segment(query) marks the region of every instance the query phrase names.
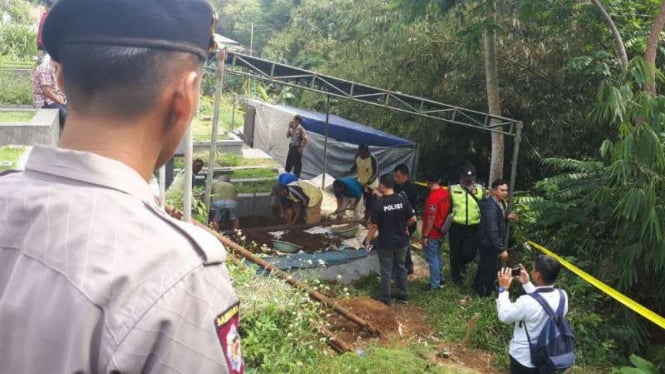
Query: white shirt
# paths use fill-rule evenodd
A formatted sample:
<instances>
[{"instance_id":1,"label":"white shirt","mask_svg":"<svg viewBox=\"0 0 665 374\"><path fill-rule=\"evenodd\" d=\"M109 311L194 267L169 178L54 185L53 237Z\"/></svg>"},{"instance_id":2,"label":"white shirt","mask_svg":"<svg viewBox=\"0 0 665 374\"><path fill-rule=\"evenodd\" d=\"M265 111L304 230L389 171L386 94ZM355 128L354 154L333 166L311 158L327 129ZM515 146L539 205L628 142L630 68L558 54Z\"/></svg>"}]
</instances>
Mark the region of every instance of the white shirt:
<instances>
[{"instance_id":1,"label":"white shirt","mask_svg":"<svg viewBox=\"0 0 665 374\"><path fill-rule=\"evenodd\" d=\"M509 352L512 357L522 365L526 367L532 368L535 366L531 363L530 352L530 348L525 330L525 326L528 331L532 343L536 342L538 337L544 326L548 317L547 313L541 305L533 297L526 295L521 295L513 304L510 300L508 290L498 294L497 303L497 307L498 317L501 322L508 323L515 323L513 337L510 342ZM558 290L554 288L554 292L541 292L540 294L555 312L561 302ZM523 285L524 291L528 294L540 289L552 288L552 286L536 287L530 282ZM564 309L564 315L566 315L568 310L568 303L566 302ZM568 299L567 294L563 290L566 300ZM523 324L519 323L524 320Z\"/></svg>"}]
</instances>

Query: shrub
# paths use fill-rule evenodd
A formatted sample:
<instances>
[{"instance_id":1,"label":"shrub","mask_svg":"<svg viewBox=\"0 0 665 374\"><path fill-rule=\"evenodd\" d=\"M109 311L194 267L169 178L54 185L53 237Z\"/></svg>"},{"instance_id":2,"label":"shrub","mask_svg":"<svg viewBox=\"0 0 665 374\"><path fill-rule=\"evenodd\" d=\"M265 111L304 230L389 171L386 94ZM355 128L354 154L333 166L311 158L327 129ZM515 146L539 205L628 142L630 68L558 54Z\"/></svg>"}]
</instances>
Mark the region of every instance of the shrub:
<instances>
[{"instance_id":1,"label":"shrub","mask_svg":"<svg viewBox=\"0 0 665 374\"><path fill-rule=\"evenodd\" d=\"M8 24L0 28L0 55L5 56L13 56L22 59L30 59L37 54L36 38L36 34L29 25Z\"/></svg>"},{"instance_id":2,"label":"shrub","mask_svg":"<svg viewBox=\"0 0 665 374\"><path fill-rule=\"evenodd\" d=\"M0 71L0 92L0 104L19 105L30 105L32 102L32 94L31 79L29 74L19 73L12 71Z\"/></svg>"}]
</instances>

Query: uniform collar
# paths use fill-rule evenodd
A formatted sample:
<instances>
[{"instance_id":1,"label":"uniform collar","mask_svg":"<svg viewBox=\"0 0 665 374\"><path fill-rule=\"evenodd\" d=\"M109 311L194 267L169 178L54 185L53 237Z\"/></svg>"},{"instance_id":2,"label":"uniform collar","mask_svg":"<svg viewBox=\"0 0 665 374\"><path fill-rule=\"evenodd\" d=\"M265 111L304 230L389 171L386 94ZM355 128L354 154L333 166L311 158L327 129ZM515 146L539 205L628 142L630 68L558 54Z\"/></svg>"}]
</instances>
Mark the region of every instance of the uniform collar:
<instances>
[{"instance_id":1,"label":"uniform collar","mask_svg":"<svg viewBox=\"0 0 665 374\"><path fill-rule=\"evenodd\" d=\"M40 146L34 146L26 165L25 170L74 180L89 184L96 185L116 190L134 196L150 205L155 205L155 200L148 183L133 169L121 162L98 155L94 153L70 150L61 148Z\"/></svg>"}]
</instances>

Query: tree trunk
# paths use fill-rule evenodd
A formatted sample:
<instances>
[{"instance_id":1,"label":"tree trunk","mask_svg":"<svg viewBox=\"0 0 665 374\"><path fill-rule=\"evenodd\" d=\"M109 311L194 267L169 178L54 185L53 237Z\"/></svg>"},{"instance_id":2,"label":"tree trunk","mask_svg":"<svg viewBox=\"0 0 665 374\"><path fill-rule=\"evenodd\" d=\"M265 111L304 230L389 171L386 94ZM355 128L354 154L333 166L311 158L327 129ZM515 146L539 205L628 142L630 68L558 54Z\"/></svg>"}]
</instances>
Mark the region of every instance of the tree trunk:
<instances>
[{"instance_id":1,"label":"tree trunk","mask_svg":"<svg viewBox=\"0 0 665 374\"><path fill-rule=\"evenodd\" d=\"M647 78L647 83L645 87L645 91L653 95L656 95L656 84L655 80L656 70L656 64L655 66L657 47L659 42L659 38L665 24L665 0L661 4L659 11L651 28L647 42L647 46L645 56L645 60L647 65L650 70L649 75Z\"/></svg>"},{"instance_id":2,"label":"tree trunk","mask_svg":"<svg viewBox=\"0 0 665 374\"><path fill-rule=\"evenodd\" d=\"M613 36L615 41L615 52L620 64L622 72L626 70L628 66L628 59L624 44L620 33L610 15L603 6L600 2L600 0L591 0L596 6L603 16L606 24Z\"/></svg>"},{"instance_id":3,"label":"tree trunk","mask_svg":"<svg viewBox=\"0 0 665 374\"><path fill-rule=\"evenodd\" d=\"M486 28L483 33L484 43L484 54L486 74L486 86L489 111L490 115L501 116L501 109L498 80L498 64L496 52L496 35L494 29ZM495 180L503 177L504 154L504 138L503 134L491 132L491 154L489 179L486 183L490 184ZM490 122L493 125L501 121L492 118ZM495 20L495 13L491 16Z\"/></svg>"}]
</instances>

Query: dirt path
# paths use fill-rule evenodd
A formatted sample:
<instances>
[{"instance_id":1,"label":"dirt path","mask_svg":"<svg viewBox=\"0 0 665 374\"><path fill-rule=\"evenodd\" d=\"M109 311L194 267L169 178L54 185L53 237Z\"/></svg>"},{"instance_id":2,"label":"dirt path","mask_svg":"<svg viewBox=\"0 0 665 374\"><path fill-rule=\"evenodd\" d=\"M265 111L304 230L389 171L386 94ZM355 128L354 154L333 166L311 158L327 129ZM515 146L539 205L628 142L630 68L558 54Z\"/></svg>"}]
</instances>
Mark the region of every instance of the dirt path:
<instances>
[{"instance_id":1,"label":"dirt path","mask_svg":"<svg viewBox=\"0 0 665 374\"><path fill-rule=\"evenodd\" d=\"M435 349L434 353L421 355L422 357L436 364L463 368L472 369L484 374L497 373L492 367L493 357L491 353L479 350L467 349L460 344L444 342L434 336L430 327L425 321L423 312L417 307L410 305L395 304L391 306L387 306L380 302L365 296L337 300L341 305L351 310L360 317L369 321L380 331L380 337L373 337L361 329L354 323L336 315L329 320L331 325L330 329L340 338L358 348L363 348L375 343L386 346L396 346L407 345L415 343L432 345Z\"/></svg>"}]
</instances>

